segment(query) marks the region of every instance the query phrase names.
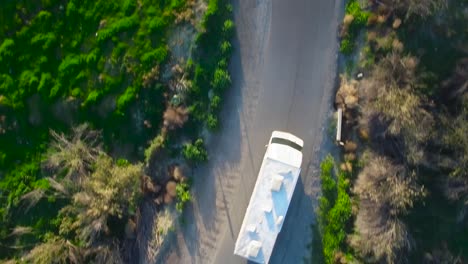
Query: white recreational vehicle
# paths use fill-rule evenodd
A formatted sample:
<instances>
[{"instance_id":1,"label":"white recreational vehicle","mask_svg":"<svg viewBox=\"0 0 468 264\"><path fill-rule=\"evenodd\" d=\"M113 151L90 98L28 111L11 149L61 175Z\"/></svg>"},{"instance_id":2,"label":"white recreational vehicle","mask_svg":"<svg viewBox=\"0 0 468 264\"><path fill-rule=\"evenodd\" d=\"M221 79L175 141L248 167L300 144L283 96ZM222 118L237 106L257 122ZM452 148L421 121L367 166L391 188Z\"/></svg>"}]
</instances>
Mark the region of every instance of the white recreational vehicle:
<instances>
[{"instance_id":1,"label":"white recreational vehicle","mask_svg":"<svg viewBox=\"0 0 468 264\"><path fill-rule=\"evenodd\" d=\"M246 211L244 218L235 246L234 254L241 256L256 263L268 263L274 247L276 239L281 229L300 173L302 161L302 156L303 140L289 133L278 131L274 131L270 139L249 204Z\"/></svg>"}]
</instances>

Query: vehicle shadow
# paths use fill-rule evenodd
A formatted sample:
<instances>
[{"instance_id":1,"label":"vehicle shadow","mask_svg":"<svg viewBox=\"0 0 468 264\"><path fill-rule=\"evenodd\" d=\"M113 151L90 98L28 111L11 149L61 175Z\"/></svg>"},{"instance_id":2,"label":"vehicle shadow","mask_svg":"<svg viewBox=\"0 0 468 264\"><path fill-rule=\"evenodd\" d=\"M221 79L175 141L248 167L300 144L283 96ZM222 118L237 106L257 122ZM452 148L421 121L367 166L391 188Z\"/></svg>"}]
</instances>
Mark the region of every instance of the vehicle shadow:
<instances>
[{"instance_id":1,"label":"vehicle shadow","mask_svg":"<svg viewBox=\"0 0 468 264\"><path fill-rule=\"evenodd\" d=\"M290 205L291 205L286 215L282 229L277 238L269 264L270 263L302 263L302 254L294 254L298 252L304 252L304 245L307 245L309 239L306 238L312 238L312 231L310 227L310 223L314 222L315 215L312 196L306 194L305 191L302 176L298 180Z\"/></svg>"}]
</instances>

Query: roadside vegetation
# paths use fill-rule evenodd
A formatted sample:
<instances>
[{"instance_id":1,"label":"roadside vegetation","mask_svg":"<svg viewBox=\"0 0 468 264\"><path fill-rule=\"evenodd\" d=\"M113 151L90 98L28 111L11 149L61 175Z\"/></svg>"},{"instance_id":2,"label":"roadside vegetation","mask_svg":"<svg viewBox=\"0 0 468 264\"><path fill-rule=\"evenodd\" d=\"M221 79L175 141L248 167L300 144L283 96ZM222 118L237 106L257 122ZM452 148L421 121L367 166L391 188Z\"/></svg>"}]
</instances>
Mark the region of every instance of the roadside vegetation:
<instances>
[{"instance_id":1,"label":"roadside vegetation","mask_svg":"<svg viewBox=\"0 0 468 264\"><path fill-rule=\"evenodd\" d=\"M357 1L349 0L340 33L341 38L340 51L346 55L346 73L341 76L341 82L336 95L335 107L343 109L343 144L339 167L328 157L321 163L322 195L320 199L318 219L324 259L328 263L465 263L468 259L468 233L466 211L468 189L467 172L468 99L467 34L465 26L468 22L466 7L461 1L442 0L410 1L385 0L377 1ZM352 210L349 217L346 210L340 210L342 218L330 220L332 208L338 205L339 182L346 182ZM343 180L342 172L348 173L349 183ZM334 230L333 235L327 234L327 228ZM355 77L362 72L363 77Z\"/></svg>"},{"instance_id":2,"label":"roadside vegetation","mask_svg":"<svg viewBox=\"0 0 468 264\"><path fill-rule=\"evenodd\" d=\"M137 0L100 1L49 0L45 1L7 1L0 4L0 261L39 263L123 263L140 258L156 258L163 241L174 228L178 216L192 199L190 191L190 168L209 159L202 136L206 129L213 131L220 127L219 115L225 91L231 84L228 66L232 50L231 42L234 32L231 6L224 0L197 1L193 0ZM181 37L175 37L181 28L191 32ZM150 249L143 257L139 254ZM148 222L150 230L145 232Z\"/></svg>"}]
</instances>

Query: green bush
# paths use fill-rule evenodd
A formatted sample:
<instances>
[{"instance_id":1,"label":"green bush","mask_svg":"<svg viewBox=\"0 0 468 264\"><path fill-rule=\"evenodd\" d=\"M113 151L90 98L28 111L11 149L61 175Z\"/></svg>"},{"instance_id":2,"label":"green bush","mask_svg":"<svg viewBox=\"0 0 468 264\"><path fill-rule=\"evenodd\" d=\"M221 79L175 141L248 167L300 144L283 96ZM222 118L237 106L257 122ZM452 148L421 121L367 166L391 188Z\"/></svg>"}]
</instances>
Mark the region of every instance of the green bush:
<instances>
[{"instance_id":1,"label":"green bush","mask_svg":"<svg viewBox=\"0 0 468 264\"><path fill-rule=\"evenodd\" d=\"M7 59L12 57L13 55L13 49L15 45L15 43L13 39L8 39L8 38L4 40L0 46L0 62L2 62Z\"/></svg>"},{"instance_id":2,"label":"green bush","mask_svg":"<svg viewBox=\"0 0 468 264\"><path fill-rule=\"evenodd\" d=\"M365 26L371 13L366 11L363 11L359 4L358 0L349 0L346 6L346 14L351 14L354 18L353 23L361 27Z\"/></svg>"},{"instance_id":3,"label":"green bush","mask_svg":"<svg viewBox=\"0 0 468 264\"><path fill-rule=\"evenodd\" d=\"M350 38L345 38L341 40L340 45L340 52L346 55L350 55L353 52L355 45L352 39Z\"/></svg>"},{"instance_id":4,"label":"green bush","mask_svg":"<svg viewBox=\"0 0 468 264\"><path fill-rule=\"evenodd\" d=\"M129 86L122 95L119 96L116 103L116 111L121 114L123 113L125 108L134 100L137 94L137 90L135 87Z\"/></svg>"},{"instance_id":5,"label":"green bush","mask_svg":"<svg viewBox=\"0 0 468 264\"><path fill-rule=\"evenodd\" d=\"M110 39L117 34L131 29L135 27L139 24L139 19L138 15L133 15L131 16L122 18L119 20L113 23L109 26L105 28L100 30L96 33L98 42L102 43L103 42L109 39Z\"/></svg>"},{"instance_id":6,"label":"green bush","mask_svg":"<svg viewBox=\"0 0 468 264\"><path fill-rule=\"evenodd\" d=\"M217 95L214 95L211 100L210 104L210 108L214 111L215 111L219 110L221 103L221 97Z\"/></svg>"},{"instance_id":7,"label":"green bush","mask_svg":"<svg viewBox=\"0 0 468 264\"><path fill-rule=\"evenodd\" d=\"M75 54L71 54L69 55L63 59L58 68L58 72L60 77L64 77L71 76L77 69L81 64L82 60L81 56L79 56Z\"/></svg>"},{"instance_id":8,"label":"green bush","mask_svg":"<svg viewBox=\"0 0 468 264\"><path fill-rule=\"evenodd\" d=\"M151 157L154 153L162 148L164 148L165 144L165 138L161 135L159 135L153 139L150 143L150 145L147 149L146 147L144 154L145 158L145 162L148 163L150 161Z\"/></svg>"},{"instance_id":9,"label":"green bush","mask_svg":"<svg viewBox=\"0 0 468 264\"><path fill-rule=\"evenodd\" d=\"M146 53L141 56L141 61L148 67L150 67L161 63L164 62L168 55L168 50L167 46L161 46L156 49Z\"/></svg>"},{"instance_id":10,"label":"green bush","mask_svg":"<svg viewBox=\"0 0 468 264\"><path fill-rule=\"evenodd\" d=\"M229 19L224 22L222 30L224 34L224 37L227 39L231 38L234 32L234 22L230 19Z\"/></svg>"},{"instance_id":11,"label":"green bush","mask_svg":"<svg viewBox=\"0 0 468 264\"><path fill-rule=\"evenodd\" d=\"M214 76L212 81L211 84L215 91L221 92L222 91L229 87L231 83L231 79L229 74L228 71L220 68L217 68L214 73Z\"/></svg>"},{"instance_id":12,"label":"green bush","mask_svg":"<svg viewBox=\"0 0 468 264\"><path fill-rule=\"evenodd\" d=\"M331 155L327 155L327 157L321 162L320 167L321 170L320 177L322 189L322 195L327 199L333 202L336 195L336 187L337 189L336 183L333 177L334 161L333 157Z\"/></svg>"},{"instance_id":13,"label":"green bush","mask_svg":"<svg viewBox=\"0 0 468 264\"><path fill-rule=\"evenodd\" d=\"M184 145L183 150L182 152L184 157L189 161L197 163L203 162L208 160L208 155L206 150L202 139L197 139L194 144L190 143Z\"/></svg>"},{"instance_id":14,"label":"green bush","mask_svg":"<svg viewBox=\"0 0 468 264\"><path fill-rule=\"evenodd\" d=\"M232 51L232 46L230 42L228 41L223 41L221 45L221 52L224 57L229 57L231 55Z\"/></svg>"},{"instance_id":15,"label":"green bush","mask_svg":"<svg viewBox=\"0 0 468 264\"><path fill-rule=\"evenodd\" d=\"M320 176L322 188L322 194L319 200L319 205L318 220L320 232L322 239L323 253L326 263L333 264L335 253L343 250L343 243L345 240L347 232L346 226L351 217L351 200L348 193L349 185L349 181L344 172L339 172L336 181L333 175L334 161L332 157L329 155L321 163L321 171Z\"/></svg>"},{"instance_id":16,"label":"green bush","mask_svg":"<svg viewBox=\"0 0 468 264\"><path fill-rule=\"evenodd\" d=\"M345 38L341 40L340 46L340 50L343 54L348 55L352 53L355 47L355 43L357 35L358 35L360 30L367 25L368 19L371 13L367 11L363 11L359 4L358 0L349 0L346 6L346 14L351 14L354 18L349 27L347 34Z\"/></svg>"},{"instance_id":17,"label":"green bush","mask_svg":"<svg viewBox=\"0 0 468 264\"><path fill-rule=\"evenodd\" d=\"M177 201L176 206L177 211L182 212L184 208L186 203L192 200L192 198L190 192L190 187L188 183L186 182L181 182L177 184L176 188L176 192L177 196L176 197Z\"/></svg>"},{"instance_id":18,"label":"green bush","mask_svg":"<svg viewBox=\"0 0 468 264\"><path fill-rule=\"evenodd\" d=\"M53 83L53 79L51 74L49 73L42 73L41 76L41 78L38 86L37 89L40 93L45 93L49 91L49 89L51 89Z\"/></svg>"},{"instance_id":19,"label":"green bush","mask_svg":"<svg viewBox=\"0 0 468 264\"><path fill-rule=\"evenodd\" d=\"M326 223L322 239L323 251L324 256L327 263L334 263L335 252L342 251L342 247L346 237L346 226L350 219L351 215L351 200L348 194L349 182L346 178L343 172L341 172L338 177L338 182L337 197L335 202L326 216Z\"/></svg>"},{"instance_id":20,"label":"green bush","mask_svg":"<svg viewBox=\"0 0 468 264\"><path fill-rule=\"evenodd\" d=\"M214 114L209 114L207 117L206 123L209 130L214 131L218 129L219 128L219 124L218 119Z\"/></svg>"}]
</instances>

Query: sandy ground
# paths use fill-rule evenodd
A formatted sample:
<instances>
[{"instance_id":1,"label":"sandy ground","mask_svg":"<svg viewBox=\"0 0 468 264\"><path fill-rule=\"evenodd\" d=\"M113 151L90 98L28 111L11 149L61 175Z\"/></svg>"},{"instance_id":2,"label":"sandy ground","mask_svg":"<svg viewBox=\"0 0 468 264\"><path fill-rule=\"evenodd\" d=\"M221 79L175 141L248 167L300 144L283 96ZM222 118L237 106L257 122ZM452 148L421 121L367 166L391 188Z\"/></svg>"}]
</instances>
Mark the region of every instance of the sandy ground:
<instances>
[{"instance_id":1,"label":"sandy ground","mask_svg":"<svg viewBox=\"0 0 468 264\"><path fill-rule=\"evenodd\" d=\"M314 209L319 191L318 166L318 152L325 132L324 121L330 113L331 100L336 76L337 26L343 7L343 0L233 0L237 30L237 36L232 64L233 87L226 96L226 102L222 117L222 131L210 138L208 145L210 156L208 164L194 171L194 200L183 215L184 223L177 230L176 237L170 250L161 256L160 263L246 263L244 259L233 255L234 246L256 179L264 152L264 146L273 130L284 130L295 134L305 140L303 167L282 231L278 238L270 263L299 263L311 253L307 248L313 236L310 227L314 220Z\"/></svg>"}]
</instances>

